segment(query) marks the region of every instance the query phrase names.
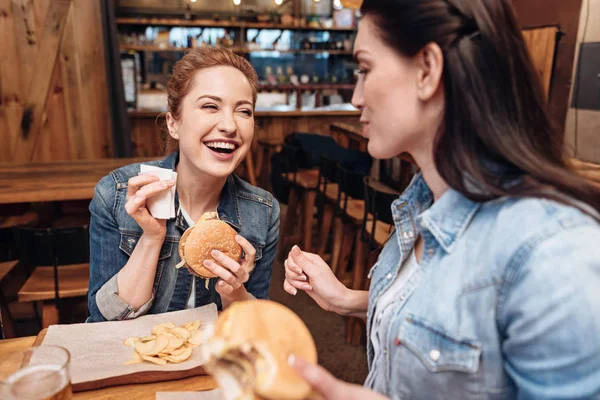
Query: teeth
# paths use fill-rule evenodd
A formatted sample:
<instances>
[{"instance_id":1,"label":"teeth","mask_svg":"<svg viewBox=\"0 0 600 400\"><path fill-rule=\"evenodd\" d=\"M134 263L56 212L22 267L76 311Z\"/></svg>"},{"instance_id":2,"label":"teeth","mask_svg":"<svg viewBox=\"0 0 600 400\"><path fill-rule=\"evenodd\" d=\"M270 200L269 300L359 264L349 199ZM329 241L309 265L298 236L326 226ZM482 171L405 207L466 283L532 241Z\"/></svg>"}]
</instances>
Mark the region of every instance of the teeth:
<instances>
[{"instance_id":1,"label":"teeth","mask_svg":"<svg viewBox=\"0 0 600 400\"><path fill-rule=\"evenodd\" d=\"M207 146L211 148L216 148L229 149L233 150L237 147L232 143L220 142L207 142L206 145Z\"/></svg>"}]
</instances>

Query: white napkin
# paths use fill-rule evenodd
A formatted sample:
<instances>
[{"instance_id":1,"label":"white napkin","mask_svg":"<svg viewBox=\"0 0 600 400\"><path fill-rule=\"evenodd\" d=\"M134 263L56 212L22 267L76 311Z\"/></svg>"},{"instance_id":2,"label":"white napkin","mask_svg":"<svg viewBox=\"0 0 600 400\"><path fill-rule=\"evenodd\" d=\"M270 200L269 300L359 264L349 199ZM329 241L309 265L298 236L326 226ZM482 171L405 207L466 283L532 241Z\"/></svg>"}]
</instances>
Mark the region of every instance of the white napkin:
<instances>
[{"instance_id":1,"label":"white napkin","mask_svg":"<svg viewBox=\"0 0 600 400\"><path fill-rule=\"evenodd\" d=\"M215 389L215 390L199 392L156 392L156 400L221 400L222 393L220 389Z\"/></svg>"},{"instance_id":2,"label":"white napkin","mask_svg":"<svg viewBox=\"0 0 600 400\"><path fill-rule=\"evenodd\" d=\"M176 186L173 186L167 191L151 197L147 201L147 207L150 213L154 218L161 219L166 219L175 218L175 196ZM161 181L166 180L177 180L177 173L170 169L166 169L143 164L140 167L140 171L139 175L143 175L150 174L158 176Z\"/></svg>"}]
</instances>

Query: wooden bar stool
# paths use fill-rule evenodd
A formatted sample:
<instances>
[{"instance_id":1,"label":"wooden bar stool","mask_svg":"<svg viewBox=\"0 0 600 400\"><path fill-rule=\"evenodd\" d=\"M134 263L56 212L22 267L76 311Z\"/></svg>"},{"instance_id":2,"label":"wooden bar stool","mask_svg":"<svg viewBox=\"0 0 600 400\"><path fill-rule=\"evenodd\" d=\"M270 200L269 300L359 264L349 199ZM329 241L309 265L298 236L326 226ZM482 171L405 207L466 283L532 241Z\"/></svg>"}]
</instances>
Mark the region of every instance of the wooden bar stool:
<instances>
[{"instance_id":1,"label":"wooden bar stool","mask_svg":"<svg viewBox=\"0 0 600 400\"><path fill-rule=\"evenodd\" d=\"M365 177L364 182L366 206L366 212L362 228L357 235L354 257L352 283L352 290L364 290L368 287L367 282L367 272L375 262L375 255L379 253L383 246L390 236L394 228L394 222L390 204L399 197L399 192L384 185L380 182L369 177ZM363 319L351 317L346 320L346 341L353 345L359 345L365 328Z\"/></svg>"},{"instance_id":2,"label":"wooden bar stool","mask_svg":"<svg viewBox=\"0 0 600 400\"><path fill-rule=\"evenodd\" d=\"M282 150L285 155L285 159L288 164L286 171L282 175L285 181L289 183L290 192L287 210L280 240L278 259L282 262L287 253L289 244L295 227L301 226L299 238L304 251L312 251L312 243L315 203L319 181L319 162L322 155L332 151L338 147L334 140L330 137L317 134L295 133L288 136Z\"/></svg>"},{"instance_id":3,"label":"wooden bar stool","mask_svg":"<svg viewBox=\"0 0 600 400\"><path fill-rule=\"evenodd\" d=\"M257 178L258 185L266 190L270 190L271 184L270 186L269 178L271 175L271 157L273 154L281 151L283 144L282 140L271 138L258 139L258 145L255 168L255 174Z\"/></svg>"},{"instance_id":4,"label":"wooden bar stool","mask_svg":"<svg viewBox=\"0 0 600 400\"><path fill-rule=\"evenodd\" d=\"M15 228L15 238L21 262L26 265L30 272L30 276L19 291L18 296L20 302L42 302L42 328L46 328L50 325L59 323L60 312L65 298L83 297L87 295L89 282L89 235L87 225L82 227L37 229L33 228Z\"/></svg>"},{"instance_id":5,"label":"wooden bar stool","mask_svg":"<svg viewBox=\"0 0 600 400\"><path fill-rule=\"evenodd\" d=\"M19 215L13 215L2 217L0 223L0 319L2 323L2 334L0 338L12 338L17 337L15 325L13 316L9 307L9 299L2 289L4 279L17 267L18 263L13 232L14 227L21 226L35 226L38 222L38 214L32 211L27 211Z\"/></svg>"},{"instance_id":6,"label":"wooden bar stool","mask_svg":"<svg viewBox=\"0 0 600 400\"><path fill-rule=\"evenodd\" d=\"M2 327L2 334L0 335L0 339L16 338L16 333L15 326L13 317L10 311L8 302L2 290L2 283L4 279L13 269L18 264L18 260L12 260L14 261L2 262L0 264L0 320Z\"/></svg>"},{"instance_id":7,"label":"wooden bar stool","mask_svg":"<svg viewBox=\"0 0 600 400\"><path fill-rule=\"evenodd\" d=\"M365 218L370 219L366 212L364 182L365 175L346 168L340 165L339 167L340 175L340 186L341 196L339 217L336 219L334 227L334 247L332 251L332 269L337 278L342 281L347 280L347 272L356 235L362 225Z\"/></svg>"},{"instance_id":8,"label":"wooden bar stool","mask_svg":"<svg viewBox=\"0 0 600 400\"><path fill-rule=\"evenodd\" d=\"M339 212L340 193L339 186L340 174L337 160L322 156L319 169L319 181L317 193L317 198L319 206L319 223L320 229L319 244L316 252L325 260L331 260L331 256L326 254L327 247L330 237L332 225L335 217Z\"/></svg>"},{"instance_id":9,"label":"wooden bar stool","mask_svg":"<svg viewBox=\"0 0 600 400\"><path fill-rule=\"evenodd\" d=\"M319 170L315 168L307 169L303 170L298 168L298 158L302 157L303 151L299 146L287 144L282 151L285 155L288 165L286 169L291 172L286 172L282 173L282 177L288 184L290 188L289 197L286 214L280 236L279 254L278 259L283 262L288 251L289 242L300 237L303 249L310 251L312 240L313 211L315 202L319 176ZM294 235L294 231L299 225L301 223L300 235Z\"/></svg>"}]
</instances>

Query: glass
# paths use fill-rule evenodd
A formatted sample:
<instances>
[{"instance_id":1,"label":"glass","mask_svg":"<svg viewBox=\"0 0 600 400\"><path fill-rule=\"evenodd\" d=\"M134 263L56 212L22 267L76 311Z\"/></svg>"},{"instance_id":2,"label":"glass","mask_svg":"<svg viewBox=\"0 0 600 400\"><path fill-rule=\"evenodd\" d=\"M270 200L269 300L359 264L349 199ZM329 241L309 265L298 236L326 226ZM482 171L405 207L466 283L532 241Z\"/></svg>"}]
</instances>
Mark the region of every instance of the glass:
<instances>
[{"instance_id":1,"label":"glass","mask_svg":"<svg viewBox=\"0 0 600 400\"><path fill-rule=\"evenodd\" d=\"M72 398L72 390L69 367L70 361L70 355L67 350L59 346L41 346L10 354L0 362L0 369L1 399L6 400L67 400Z\"/></svg>"}]
</instances>

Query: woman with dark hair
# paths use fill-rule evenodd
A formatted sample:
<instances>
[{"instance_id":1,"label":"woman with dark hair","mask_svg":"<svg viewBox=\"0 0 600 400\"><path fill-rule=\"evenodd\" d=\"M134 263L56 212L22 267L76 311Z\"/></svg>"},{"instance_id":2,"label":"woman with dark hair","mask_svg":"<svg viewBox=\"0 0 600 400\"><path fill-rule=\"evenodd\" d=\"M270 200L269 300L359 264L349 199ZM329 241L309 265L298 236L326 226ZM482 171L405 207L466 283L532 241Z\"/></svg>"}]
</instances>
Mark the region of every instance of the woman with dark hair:
<instances>
[{"instance_id":1,"label":"woman with dark hair","mask_svg":"<svg viewBox=\"0 0 600 400\"><path fill-rule=\"evenodd\" d=\"M371 156L384 160L407 152L421 171L392 207L396 228L370 272L370 291L353 291L342 285L319 256L293 248L286 262L285 290L292 295L305 290L324 310L367 318L367 348L370 371L364 389L338 381L321 368L291 357L291 363L326 399L437 398L459 399L506 398L594 398L600 394L600 255L600 183L585 179L569 168L562 134L553 128L545 107L545 99L509 0L365 0L354 50L360 69L353 102L360 110Z\"/></svg>"}]
</instances>

